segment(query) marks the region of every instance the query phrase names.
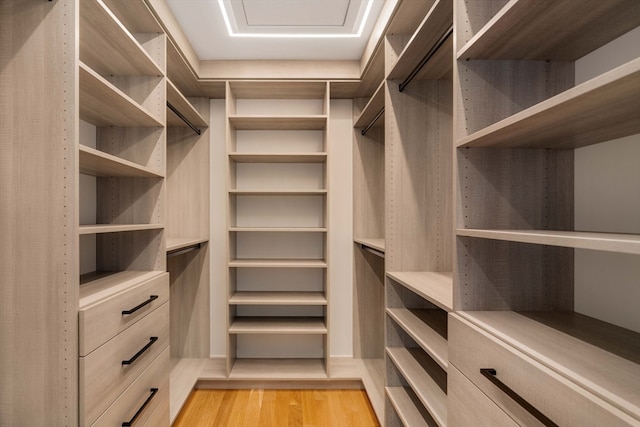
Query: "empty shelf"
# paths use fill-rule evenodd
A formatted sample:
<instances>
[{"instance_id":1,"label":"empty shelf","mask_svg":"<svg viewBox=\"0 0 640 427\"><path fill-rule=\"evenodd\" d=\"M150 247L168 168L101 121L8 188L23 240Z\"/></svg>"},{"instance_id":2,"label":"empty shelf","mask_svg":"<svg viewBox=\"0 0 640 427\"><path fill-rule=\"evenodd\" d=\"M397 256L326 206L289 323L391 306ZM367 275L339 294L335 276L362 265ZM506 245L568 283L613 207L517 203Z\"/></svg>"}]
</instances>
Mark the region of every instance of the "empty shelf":
<instances>
[{"instance_id":1,"label":"empty shelf","mask_svg":"<svg viewBox=\"0 0 640 427\"><path fill-rule=\"evenodd\" d=\"M457 229L457 236L473 237L498 240L545 245L566 247L633 254L640 255L640 235L608 233L565 231L541 230L493 230L471 229Z\"/></svg>"},{"instance_id":2,"label":"empty shelf","mask_svg":"<svg viewBox=\"0 0 640 427\"><path fill-rule=\"evenodd\" d=\"M428 425L420 411L416 406L406 390L402 387L386 387L386 394L398 416L405 427L428 427Z\"/></svg>"},{"instance_id":3,"label":"empty shelf","mask_svg":"<svg viewBox=\"0 0 640 427\"><path fill-rule=\"evenodd\" d=\"M229 301L229 304L240 305L327 305L327 299L323 292L259 292L238 291L233 294Z\"/></svg>"},{"instance_id":4,"label":"empty shelf","mask_svg":"<svg viewBox=\"0 0 640 427\"><path fill-rule=\"evenodd\" d=\"M382 81L369 101L363 109L359 117L356 119L354 127L357 128L364 128L373 122L376 117L385 107L384 101L385 91L385 81ZM380 126L384 124L384 115L382 115L373 125Z\"/></svg>"},{"instance_id":5,"label":"empty shelf","mask_svg":"<svg viewBox=\"0 0 640 427\"><path fill-rule=\"evenodd\" d=\"M324 130L326 127L327 117L323 115L310 115L308 116L230 116L229 121L234 129L239 130Z\"/></svg>"},{"instance_id":6,"label":"empty shelf","mask_svg":"<svg viewBox=\"0 0 640 427\"><path fill-rule=\"evenodd\" d=\"M164 224L97 224L93 225L79 225L79 235L92 234L110 233L121 232L138 231L160 229L164 228Z\"/></svg>"},{"instance_id":7,"label":"empty shelf","mask_svg":"<svg viewBox=\"0 0 640 427\"><path fill-rule=\"evenodd\" d=\"M79 66L80 82L80 118L96 126L139 126L162 127L163 123L155 117L151 113L90 68L81 62Z\"/></svg>"},{"instance_id":8,"label":"empty shelf","mask_svg":"<svg viewBox=\"0 0 640 427\"><path fill-rule=\"evenodd\" d=\"M635 134L640 132L640 121L637 113L640 109L640 59L636 59L511 116L459 140L457 147L497 147L564 148L576 148Z\"/></svg>"},{"instance_id":9,"label":"empty shelf","mask_svg":"<svg viewBox=\"0 0 640 427\"><path fill-rule=\"evenodd\" d=\"M353 240L354 242L366 247L373 249L384 254L385 252L385 238L358 238Z\"/></svg>"},{"instance_id":10,"label":"empty shelf","mask_svg":"<svg viewBox=\"0 0 640 427\"><path fill-rule=\"evenodd\" d=\"M446 426L447 410L446 394L437 383L408 349L402 348L387 348L387 353L406 381L407 381L426 409L439 426ZM443 381L446 383L446 376Z\"/></svg>"},{"instance_id":11,"label":"empty shelf","mask_svg":"<svg viewBox=\"0 0 640 427\"><path fill-rule=\"evenodd\" d=\"M453 287L453 282L452 273L448 272L388 272L387 276L393 280L406 287L446 311L452 311Z\"/></svg>"},{"instance_id":12,"label":"empty shelf","mask_svg":"<svg viewBox=\"0 0 640 427\"><path fill-rule=\"evenodd\" d=\"M279 359L257 358L246 359L238 358L234 363L230 375L230 379L257 380L303 380L326 379L327 375L325 367L325 363L323 359L303 359L299 358L295 359Z\"/></svg>"},{"instance_id":13,"label":"empty shelf","mask_svg":"<svg viewBox=\"0 0 640 427\"><path fill-rule=\"evenodd\" d=\"M328 190L319 190L277 189L233 189L228 191L232 195L285 195L295 196L308 195L326 195Z\"/></svg>"},{"instance_id":14,"label":"empty shelf","mask_svg":"<svg viewBox=\"0 0 640 427\"><path fill-rule=\"evenodd\" d=\"M195 126L206 127L208 126L207 122L186 98L182 94L171 81L167 79L167 102L177 109L181 114ZM169 109L167 109L167 124L170 126L177 126L184 127L188 125Z\"/></svg>"},{"instance_id":15,"label":"empty shelf","mask_svg":"<svg viewBox=\"0 0 640 427\"><path fill-rule=\"evenodd\" d=\"M263 268L327 268L327 263L323 260L290 259L236 259L229 262L229 267L240 267Z\"/></svg>"},{"instance_id":16,"label":"empty shelf","mask_svg":"<svg viewBox=\"0 0 640 427\"><path fill-rule=\"evenodd\" d=\"M327 227L232 227L228 229L231 232L306 232L321 232L319 233L327 232Z\"/></svg>"},{"instance_id":17,"label":"empty shelf","mask_svg":"<svg viewBox=\"0 0 640 427\"><path fill-rule=\"evenodd\" d=\"M229 334L327 334L327 329L324 318L283 317L236 317L229 327Z\"/></svg>"},{"instance_id":18,"label":"empty shelf","mask_svg":"<svg viewBox=\"0 0 640 427\"><path fill-rule=\"evenodd\" d=\"M166 243L166 252L172 252L184 249L205 243L209 241L209 238L167 238Z\"/></svg>"},{"instance_id":19,"label":"empty shelf","mask_svg":"<svg viewBox=\"0 0 640 427\"><path fill-rule=\"evenodd\" d=\"M434 309L430 310L412 310L404 308L387 308L387 314L413 338L423 349L428 354L441 366L443 370L447 371L448 367L448 345L446 337L447 325L447 313L441 310Z\"/></svg>"},{"instance_id":20,"label":"empty shelf","mask_svg":"<svg viewBox=\"0 0 640 427\"><path fill-rule=\"evenodd\" d=\"M160 173L151 169L118 157L83 145L79 145L79 169L80 173L99 177L163 177Z\"/></svg>"},{"instance_id":21,"label":"empty shelf","mask_svg":"<svg viewBox=\"0 0 640 427\"><path fill-rule=\"evenodd\" d=\"M322 163L326 162L327 156L327 152L309 153L246 153L234 152L229 154L229 158L238 163Z\"/></svg>"},{"instance_id":22,"label":"empty shelf","mask_svg":"<svg viewBox=\"0 0 640 427\"><path fill-rule=\"evenodd\" d=\"M635 0L564 0L547 3L536 0L511 0L482 28L475 35L458 53L458 59L508 59L575 60L613 40L640 24L640 7ZM590 13L576 13L582 10Z\"/></svg>"}]
</instances>

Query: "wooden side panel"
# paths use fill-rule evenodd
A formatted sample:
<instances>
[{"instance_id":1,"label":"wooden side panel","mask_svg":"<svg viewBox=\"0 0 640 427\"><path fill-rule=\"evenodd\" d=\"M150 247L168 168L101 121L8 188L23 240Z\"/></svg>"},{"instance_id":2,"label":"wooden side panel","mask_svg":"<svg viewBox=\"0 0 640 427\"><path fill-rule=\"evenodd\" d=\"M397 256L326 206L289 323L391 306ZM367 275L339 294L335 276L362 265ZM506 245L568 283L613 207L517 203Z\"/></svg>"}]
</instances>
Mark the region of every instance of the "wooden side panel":
<instances>
[{"instance_id":1,"label":"wooden side panel","mask_svg":"<svg viewBox=\"0 0 640 427\"><path fill-rule=\"evenodd\" d=\"M0 235L3 245L0 255L0 299L2 307L0 311L0 426L74 426L78 423L77 330L78 282L76 190L78 122L78 89L77 40L78 0L39 1L0 1Z\"/></svg>"}]
</instances>

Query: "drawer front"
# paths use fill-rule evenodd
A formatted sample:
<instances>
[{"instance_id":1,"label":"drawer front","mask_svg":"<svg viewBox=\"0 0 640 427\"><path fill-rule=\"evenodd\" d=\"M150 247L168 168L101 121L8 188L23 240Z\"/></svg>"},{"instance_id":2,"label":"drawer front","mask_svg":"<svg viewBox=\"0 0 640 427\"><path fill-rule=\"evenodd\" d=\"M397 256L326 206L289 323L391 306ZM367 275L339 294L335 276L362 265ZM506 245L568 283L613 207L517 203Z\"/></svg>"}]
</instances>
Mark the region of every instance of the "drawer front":
<instances>
[{"instance_id":1,"label":"drawer front","mask_svg":"<svg viewBox=\"0 0 640 427\"><path fill-rule=\"evenodd\" d=\"M80 358L79 374L80 378L80 418L86 425L90 425L146 368L169 344L169 302L161 306L87 356ZM130 361L130 364L123 364L123 361Z\"/></svg>"},{"instance_id":2,"label":"drawer front","mask_svg":"<svg viewBox=\"0 0 640 427\"><path fill-rule=\"evenodd\" d=\"M85 356L116 335L144 317L169 300L169 274L165 273L160 276L134 286L123 292L79 311L79 356ZM129 314L123 314L122 311L129 311L143 304L148 301L150 302Z\"/></svg>"},{"instance_id":3,"label":"drawer front","mask_svg":"<svg viewBox=\"0 0 640 427\"><path fill-rule=\"evenodd\" d=\"M130 422L137 412L138 414L132 425L139 426L168 427L170 423L169 418L169 382L170 360L170 351L167 347L160 355L122 394L99 418L92 426L99 427L108 427L121 426L123 422ZM157 389L156 393L152 393L152 389Z\"/></svg>"},{"instance_id":4,"label":"drawer front","mask_svg":"<svg viewBox=\"0 0 640 427\"><path fill-rule=\"evenodd\" d=\"M582 427L587 426L626 426L633 425L633 421L625 414L555 372L544 366L464 319L454 314L450 314L449 323L449 361L511 417L521 425L532 426L539 426L543 424L481 373L480 368L491 368L496 370L495 377L539 411L558 425Z\"/></svg>"},{"instance_id":5,"label":"drawer front","mask_svg":"<svg viewBox=\"0 0 640 427\"><path fill-rule=\"evenodd\" d=\"M448 386L447 404L448 406L447 427L467 427L471 426L480 427L518 427L518 424L503 411L490 399L483 393L458 370L450 364L447 374Z\"/></svg>"}]
</instances>

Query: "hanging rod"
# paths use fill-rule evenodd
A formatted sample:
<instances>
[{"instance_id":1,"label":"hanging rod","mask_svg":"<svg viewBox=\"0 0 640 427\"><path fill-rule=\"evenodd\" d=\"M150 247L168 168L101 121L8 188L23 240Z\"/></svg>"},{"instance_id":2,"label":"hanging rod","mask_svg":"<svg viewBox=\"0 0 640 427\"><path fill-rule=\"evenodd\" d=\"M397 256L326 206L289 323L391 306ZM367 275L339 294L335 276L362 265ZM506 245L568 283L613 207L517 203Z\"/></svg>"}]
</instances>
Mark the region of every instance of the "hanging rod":
<instances>
[{"instance_id":1,"label":"hanging rod","mask_svg":"<svg viewBox=\"0 0 640 427\"><path fill-rule=\"evenodd\" d=\"M172 111L183 121L193 130L196 134L201 135L201 130L194 125L181 113L174 107L171 103L167 102L167 107Z\"/></svg>"},{"instance_id":2,"label":"hanging rod","mask_svg":"<svg viewBox=\"0 0 640 427\"><path fill-rule=\"evenodd\" d=\"M166 254L167 258L182 255L199 249L202 247L202 243L198 243L193 245L167 252Z\"/></svg>"},{"instance_id":3,"label":"hanging rod","mask_svg":"<svg viewBox=\"0 0 640 427\"><path fill-rule=\"evenodd\" d=\"M385 253L372 248L371 247L364 244L360 244L362 250L365 250L381 258L385 258Z\"/></svg>"},{"instance_id":4,"label":"hanging rod","mask_svg":"<svg viewBox=\"0 0 640 427\"><path fill-rule=\"evenodd\" d=\"M445 42L449 36L453 35L453 26L450 26L449 28L438 41L427 53L420 62L399 86L399 91L402 92L438 50Z\"/></svg>"},{"instance_id":5,"label":"hanging rod","mask_svg":"<svg viewBox=\"0 0 640 427\"><path fill-rule=\"evenodd\" d=\"M372 120L361 132L362 135L365 135L371 127L375 126L374 125L377 121L383 114L385 112L385 108L383 107Z\"/></svg>"}]
</instances>

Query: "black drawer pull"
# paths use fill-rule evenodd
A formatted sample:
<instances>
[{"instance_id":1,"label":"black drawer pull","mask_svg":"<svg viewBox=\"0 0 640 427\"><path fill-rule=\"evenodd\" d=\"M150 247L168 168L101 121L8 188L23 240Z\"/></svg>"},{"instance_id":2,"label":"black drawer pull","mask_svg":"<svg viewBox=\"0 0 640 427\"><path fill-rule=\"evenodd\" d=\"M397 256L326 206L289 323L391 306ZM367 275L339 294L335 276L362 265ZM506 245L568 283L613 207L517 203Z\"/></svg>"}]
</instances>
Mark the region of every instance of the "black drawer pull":
<instances>
[{"instance_id":1,"label":"black drawer pull","mask_svg":"<svg viewBox=\"0 0 640 427\"><path fill-rule=\"evenodd\" d=\"M490 368L481 368L479 372L517 403L526 410L545 426L552 427L560 427L547 417L509 387L497 378L497 370Z\"/></svg>"},{"instance_id":2,"label":"black drawer pull","mask_svg":"<svg viewBox=\"0 0 640 427\"><path fill-rule=\"evenodd\" d=\"M158 388L151 388L150 391L150 395L145 401L143 404L134 415L131 419L130 421L122 423L122 427L132 427L136 420L145 408L150 402L159 390Z\"/></svg>"},{"instance_id":3,"label":"black drawer pull","mask_svg":"<svg viewBox=\"0 0 640 427\"><path fill-rule=\"evenodd\" d=\"M124 360L122 361L122 365L129 365L131 364L155 343L158 339L158 337L150 337L150 341L140 350L131 358L128 360Z\"/></svg>"},{"instance_id":4,"label":"black drawer pull","mask_svg":"<svg viewBox=\"0 0 640 427\"><path fill-rule=\"evenodd\" d=\"M128 315L132 314L138 310L149 304L155 300L158 299L158 295L151 295L148 300L147 300L142 303L131 309L122 311L122 315Z\"/></svg>"}]
</instances>

